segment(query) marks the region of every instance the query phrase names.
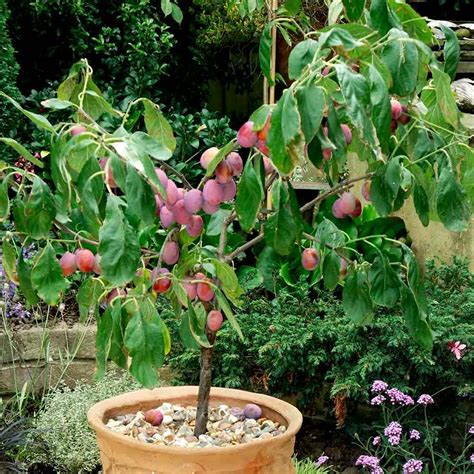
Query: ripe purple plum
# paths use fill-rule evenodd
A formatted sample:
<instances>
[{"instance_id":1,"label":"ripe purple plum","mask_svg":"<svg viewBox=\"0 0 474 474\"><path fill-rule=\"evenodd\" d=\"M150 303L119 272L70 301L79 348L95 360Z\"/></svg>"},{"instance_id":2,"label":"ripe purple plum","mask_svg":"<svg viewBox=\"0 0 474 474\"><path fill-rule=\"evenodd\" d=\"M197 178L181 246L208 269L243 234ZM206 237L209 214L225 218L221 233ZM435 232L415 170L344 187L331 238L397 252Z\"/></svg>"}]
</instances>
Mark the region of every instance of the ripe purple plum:
<instances>
[{"instance_id":1,"label":"ripe purple plum","mask_svg":"<svg viewBox=\"0 0 474 474\"><path fill-rule=\"evenodd\" d=\"M77 269L76 260L76 255L70 252L66 252L61 258L59 262L64 276L69 276L74 273Z\"/></svg>"},{"instance_id":2,"label":"ripe purple plum","mask_svg":"<svg viewBox=\"0 0 474 474\"><path fill-rule=\"evenodd\" d=\"M120 289L114 288L113 290L109 292L106 298L106 301L107 305L111 304L114 299L117 298L121 298L125 297L127 293L126 293L125 289Z\"/></svg>"},{"instance_id":3,"label":"ripe purple plum","mask_svg":"<svg viewBox=\"0 0 474 474\"><path fill-rule=\"evenodd\" d=\"M85 126L81 125L76 125L70 129L70 133L72 136L76 136L86 132L87 130Z\"/></svg>"},{"instance_id":4,"label":"ripe purple plum","mask_svg":"<svg viewBox=\"0 0 474 474\"><path fill-rule=\"evenodd\" d=\"M314 248L308 248L303 251L302 256L302 265L305 269L309 271L313 271L318 265L320 260L319 257L317 250Z\"/></svg>"},{"instance_id":5,"label":"ripe purple plum","mask_svg":"<svg viewBox=\"0 0 474 474\"><path fill-rule=\"evenodd\" d=\"M347 275L347 270L348 264L347 260L341 257L340 258L340 270L339 274L342 279Z\"/></svg>"},{"instance_id":6,"label":"ripe purple plum","mask_svg":"<svg viewBox=\"0 0 474 474\"><path fill-rule=\"evenodd\" d=\"M197 295L200 300L204 302L208 302L212 300L214 297L214 292L212 288L208 283L204 282L199 282L197 285ZM203 274L196 274L196 278L201 279L199 280L211 281L210 279L204 276L204 279L200 276L198 278L198 275L202 275Z\"/></svg>"},{"instance_id":7,"label":"ripe purple plum","mask_svg":"<svg viewBox=\"0 0 474 474\"><path fill-rule=\"evenodd\" d=\"M241 127L238 132L237 137L237 141L240 146L244 148L250 148L254 146L257 142L257 134L253 131L253 127L254 123L251 121L246 121Z\"/></svg>"},{"instance_id":8,"label":"ripe purple plum","mask_svg":"<svg viewBox=\"0 0 474 474\"><path fill-rule=\"evenodd\" d=\"M193 278L188 276L189 277L185 277L183 282L183 286L190 300L194 300L196 298L197 294L197 284L193 283L192 282Z\"/></svg>"},{"instance_id":9,"label":"ripe purple plum","mask_svg":"<svg viewBox=\"0 0 474 474\"><path fill-rule=\"evenodd\" d=\"M261 418L262 414L262 410L259 406L255 404L249 403L243 408L243 413L246 418L249 418L257 420L257 419Z\"/></svg>"},{"instance_id":10,"label":"ripe purple plum","mask_svg":"<svg viewBox=\"0 0 474 474\"><path fill-rule=\"evenodd\" d=\"M340 210L345 214L351 214L354 210L356 206L356 197L350 192L344 192L340 197Z\"/></svg>"},{"instance_id":11,"label":"ripe purple plum","mask_svg":"<svg viewBox=\"0 0 474 474\"><path fill-rule=\"evenodd\" d=\"M275 170L275 169L270 159L264 156L263 158L264 172L267 176L268 175L272 174Z\"/></svg>"},{"instance_id":12,"label":"ripe purple plum","mask_svg":"<svg viewBox=\"0 0 474 474\"><path fill-rule=\"evenodd\" d=\"M175 204L172 209L172 212L177 223L181 225L187 225L191 218L191 215L186 211L184 201L183 199L179 199Z\"/></svg>"},{"instance_id":13,"label":"ripe purple plum","mask_svg":"<svg viewBox=\"0 0 474 474\"><path fill-rule=\"evenodd\" d=\"M164 268L154 268L151 273L151 281L153 286L153 290L158 293L164 293L168 291L171 285L170 273L168 269Z\"/></svg>"},{"instance_id":14,"label":"ripe purple plum","mask_svg":"<svg viewBox=\"0 0 474 474\"><path fill-rule=\"evenodd\" d=\"M339 197L333 204L332 207L332 213L335 218L340 219L345 218L346 216L346 214L342 211L341 206L341 202Z\"/></svg>"},{"instance_id":15,"label":"ripe purple plum","mask_svg":"<svg viewBox=\"0 0 474 474\"><path fill-rule=\"evenodd\" d=\"M233 172L231 167L227 161L223 161L218 165L215 172L216 176L216 181L221 184L225 184L232 180Z\"/></svg>"},{"instance_id":16,"label":"ripe purple plum","mask_svg":"<svg viewBox=\"0 0 474 474\"><path fill-rule=\"evenodd\" d=\"M393 120L398 120L400 117L402 113L402 106L400 102L397 100L393 99L390 101L391 105L391 116Z\"/></svg>"},{"instance_id":17,"label":"ripe purple plum","mask_svg":"<svg viewBox=\"0 0 474 474\"><path fill-rule=\"evenodd\" d=\"M243 161L240 155L236 152L231 152L227 157L225 161L230 165L233 173L233 176L237 176L236 177L240 175L243 169Z\"/></svg>"},{"instance_id":18,"label":"ripe purple plum","mask_svg":"<svg viewBox=\"0 0 474 474\"><path fill-rule=\"evenodd\" d=\"M160 196L157 194L155 195L156 213L155 211L156 216L160 216L160 212L164 205L164 203Z\"/></svg>"},{"instance_id":19,"label":"ripe purple plum","mask_svg":"<svg viewBox=\"0 0 474 474\"><path fill-rule=\"evenodd\" d=\"M157 409L151 409L147 411L146 411L144 415L145 415L145 421L149 423L154 426L158 426L162 423L164 414L159 410Z\"/></svg>"},{"instance_id":20,"label":"ripe purple plum","mask_svg":"<svg viewBox=\"0 0 474 474\"><path fill-rule=\"evenodd\" d=\"M78 249L75 254L77 267L81 272L85 272L87 273L92 272L95 264L95 259L94 255L90 250L86 249Z\"/></svg>"},{"instance_id":21,"label":"ripe purple plum","mask_svg":"<svg viewBox=\"0 0 474 474\"><path fill-rule=\"evenodd\" d=\"M341 124L341 129L344 135L345 139L347 145L350 145L352 141L352 134L351 130L347 124Z\"/></svg>"},{"instance_id":22,"label":"ripe purple plum","mask_svg":"<svg viewBox=\"0 0 474 474\"><path fill-rule=\"evenodd\" d=\"M177 243L173 241L167 243L166 244L163 250L162 258L165 263L169 265L174 265L178 260L180 255L180 251L179 247Z\"/></svg>"},{"instance_id":23,"label":"ripe purple plum","mask_svg":"<svg viewBox=\"0 0 474 474\"><path fill-rule=\"evenodd\" d=\"M353 217L358 217L360 216L362 212L362 207L361 202L357 197L356 200L356 204L354 210L349 214Z\"/></svg>"},{"instance_id":24,"label":"ripe purple plum","mask_svg":"<svg viewBox=\"0 0 474 474\"><path fill-rule=\"evenodd\" d=\"M213 179L209 179L205 184L203 188L203 199L210 204L215 206L220 204L223 200L223 192L222 188L218 182Z\"/></svg>"},{"instance_id":25,"label":"ripe purple plum","mask_svg":"<svg viewBox=\"0 0 474 474\"><path fill-rule=\"evenodd\" d=\"M220 150L216 147L211 147L203 152L200 158L200 163L203 169L207 170L209 164L219 151Z\"/></svg>"},{"instance_id":26,"label":"ripe purple plum","mask_svg":"<svg viewBox=\"0 0 474 474\"><path fill-rule=\"evenodd\" d=\"M161 223L164 228L168 228L169 227L176 222L175 217L172 211L170 210L165 206L163 206L160 211L160 219Z\"/></svg>"},{"instance_id":27,"label":"ripe purple plum","mask_svg":"<svg viewBox=\"0 0 474 474\"><path fill-rule=\"evenodd\" d=\"M321 71L322 76L326 76L329 75L330 71L330 67L328 66L327 66L323 68L322 73Z\"/></svg>"},{"instance_id":28,"label":"ripe purple plum","mask_svg":"<svg viewBox=\"0 0 474 474\"><path fill-rule=\"evenodd\" d=\"M221 312L217 310L213 310L209 312L207 319L207 327L212 331L216 332L219 330L223 323L223 316Z\"/></svg>"},{"instance_id":29,"label":"ripe purple plum","mask_svg":"<svg viewBox=\"0 0 474 474\"><path fill-rule=\"evenodd\" d=\"M184 188L180 187L177 188L178 192L178 200L179 200L183 199L186 192L187 191Z\"/></svg>"},{"instance_id":30,"label":"ripe purple plum","mask_svg":"<svg viewBox=\"0 0 474 474\"><path fill-rule=\"evenodd\" d=\"M112 170L110 166L110 163L107 167L108 158L102 158L99 160L99 164L102 170L105 170L105 178L107 183L110 188L116 188L117 186L116 182L114 178Z\"/></svg>"},{"instance_id":31,"label":"ripe purple plum","mask_svg":"<svg viewBox=\"0 0 474 474\"><path fill-rule=\"evenodd\" d=\"M199 211L202 207L203 201L202 192L197 189L192 189L187 191L183 198L186 211L190 214L193 214Z\"/></svg>"},{"instance_id":32,"label":"ripe purple plum","mask_svg":"<svg viewBox=\"0 0 474 474\"><path fill-rule=\"evenodd\" d=\"M370 194L371 181L364 181L363 185L362 183L361 193L363 197L365 200L370 202L371 201Z\"/></svg>"},{"instance_id":33,"label":"ripe purple plum","mask_svg":"<svg viewBox=\"0 0 474 474\"><path fill-rule=\"evenodd\" d=\"M270 153L265 141L261 140L258 140L257 145L257 147L262 154L269 157Z\"/></svg>"},{"instance_id":34,"label":"ripe purple plum","mask_svg":"<svg viewBox=\"0 0 474 474\"><path fill-rule=\"evenodd\" d=\"M171 210L172 206L176 203L179 197L178 189L175 183L170 179L168 179L166 190L167 197L166 202L166 206Z\"/></svg>"},{"instance_id":35,"label":"ripe purple plum","mask_svg":"<svg viewBox=\"0 0 474 474\"><path fill-rule=\"evenodd\" d=\"M409 123L411 119L411 118L408 114L408 107L404 105L402 105L402 113L399 118L398 121L400 124L405 125Z\"/></svg>"},{"instance_id":36,"label":"ripe purple plum","mask_svg":"<svg viewBox=\"0 0 474 474\"><path fill-rule=\"evenodd\" d=\"M225 202L233 200L236 194L236 190L237 188L236 183L232 180L226 184L222 184L221 186L223 191L223 201Z\"/></svg>"},{"instance_id":37,"label":"ripe purple plum","mask_svg":"<svg viewBox=\"0 0 474 474\"><path fill-rule=\"evenodd\" d=\"M325 162L327 161L331 158L332 154L332 149L330 148L325 148L323 149L322 150L323 161Z\"/></svg>"},{"instance_id":38,"label":"ripe purple plum","mask_svg":"<svg viewBox=\"0 0 474 474\"><path fill-rule=\"evenodd\" d=\"M390 129L392 134L394 134L396 131L398 127L398 121L393 119L391 120Z\"/></svg>"},{"instance_id":39,"label":"ripe purple plum","mask_svg":"<svg viewBox=\"0 0 474 474\"><path fill-rule=\"evenodd\" d=\"M206 214L211 215L215 213L220 209L219 205L213 205L208 202L204 200L203 202L202 209Z\"/></svg>"},{"instance_id":40,"label":"ripe purple plum","mask_svg":"<svg viewBox=\"0 0 474 474\"><path fill-rule=\"evenodd\" d=\"M167 184L168 182L168 178L166 174L163 170L159 168L155 168L155 171L157 176L160 181L161 184L166 191Z\"/></svg>"},{"instance_id":41,"label":"ripe purple plum","mask_svg":"<svg viewBox=\"0 0 474 474\"><path fill-rule=\"evenodd\" d=\"M192 217L191 215L189 222L187 223L186 230L189 236L193 237L197 237L202 233L203 227L203 220L201 216L197 215L193 215Z\"/></svg>"}]
</instances>

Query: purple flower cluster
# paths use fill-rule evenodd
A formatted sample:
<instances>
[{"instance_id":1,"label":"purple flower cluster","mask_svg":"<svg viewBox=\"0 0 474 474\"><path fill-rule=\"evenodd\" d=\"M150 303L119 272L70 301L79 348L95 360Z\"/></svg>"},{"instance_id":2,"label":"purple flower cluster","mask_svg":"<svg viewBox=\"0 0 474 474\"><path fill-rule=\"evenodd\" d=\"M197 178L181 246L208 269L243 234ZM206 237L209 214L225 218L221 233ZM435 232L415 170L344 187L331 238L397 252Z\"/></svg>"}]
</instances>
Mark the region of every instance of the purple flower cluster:
<instances>
[{"instance_id":1,"label":"purple flower cluster","mask_svg":"<svg viewBox=\"0 0 474 474\"><path fill-rule=\"evenodd\" d=\"M386 382L379 380L375 380L372 385L371 390L374 393L381 393L387 390L388 389L388 385Z\"/></svg>"},{"instance_id":2,"label":"purple flower cluster","mask_svg":"<svg viewBox=\"0 0 474 474\"><path fill-rule=\"evenodd\" d=\"M382 395L378 394L380 395L378 395L371 399L370 404L373 405L377 405L377 406L382 404L382 403L386 401L386 398Z\"/></svg>"},{"instance_id":3,"label":"purple flower cluster","mask_svg":"<svg viewBox=\"0 0 474 474\"><path fill-rule=\"evenodd\" d=\"M413 459L409 459L403 466L403 474L421 473L423 469L423 463L421 460Z\"/></svg>"},{"instance_id":4,"label":"purple flower cluster","mask_svg":"<svg viewBox=\"0 0 474 474\"><path fill-rule=\"evenodd\" d=\"M434 400L433 399L430 395L426 394L423 394L418 398L417 403L423 405L434 404Z\"/></svg>"},{"instance_id":5,"label":"purple flower cluster","mask_svg":"<svg viewBox=\"0 0 474 474\"><path fill-rule=\"evenodd\" d=\"M4 309L6 317L23 319L28 318L31 316L30 312L25 309L18 294L16 285L12 282L7 280L2 266L0 263L0 301L4 301Z\"/></svg>"},{"instance_id":6,"label":"purple flower cluster","mask_svg":"<svg viewBox=\"0 0 474 474\"><path fill-rule=\"evenodd\" d=\"M381 442L381 437L379 436L375 436L372 442L373 445L376 446L380 444Z\"/></svg>"},{"instance_id":7,"label":"purple flower cluster","mask_svg":"<svg viewBox=\"0 0 474 474\"><path fill-rule=\"evenodd\" d=\"M329 457L325 455L321 455L317 460L315 463L316 467L319 467L326 463L329 459Z\"/></svg>"},{"instance_id":8,"label":"purple flower cluster","mask_svg":"<svg viewBox=\"0 0 474 474\"><path fill-rule=\"evenodd\" d=\"M402 426L397 422L391 422L384 430L384 435L388 437L388 442L393 446L397 446L400 442L400 440L402 432Z\"/></svg>"},{"instance_id":9,"label":"purple flower cluster","mask_svg":"<svg viewBox=\"0 0 474 474\"><path fill-rule=\"evenodd\" d=\"M414 405L414 401L413 398L397 389L398 388L392 388L386 391L386 393L390 400L390 401L393 405L397 404L405 406Z\"/></svg>"},{"instance_id":10,"label":"purple flower cluster","mask_svg":"<svg viewBox=\"0 0 474 474\"><path fill-rule=\"evenodd\" d=\"M421 437L421 435L419 431L415 429L412 429L409 433L410 440L419 440Z\"/></svg>"},{"instance_id":11,"label":"purple flower cluster","mask_svg":"<svg viewBox=\"0 0 474 474\"><path fill-rule=\"evenodd\" d=\"M358 466L365 467L363 468L369 469L371 474L383 474L383 471L379 464L380 462L379 458L375 456L361 455L356 461L355 465Z\"/></svg>"}]
</instances>

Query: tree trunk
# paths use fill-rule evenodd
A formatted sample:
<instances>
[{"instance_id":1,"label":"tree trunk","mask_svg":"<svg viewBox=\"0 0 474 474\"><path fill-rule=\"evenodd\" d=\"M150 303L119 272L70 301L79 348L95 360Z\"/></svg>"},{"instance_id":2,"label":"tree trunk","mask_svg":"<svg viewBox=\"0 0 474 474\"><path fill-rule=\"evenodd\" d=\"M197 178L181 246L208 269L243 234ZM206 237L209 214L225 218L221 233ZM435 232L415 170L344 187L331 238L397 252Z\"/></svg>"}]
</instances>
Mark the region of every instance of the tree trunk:
<instances>
[{"instance_id":1,"label":"tree trunk","mask_svg":"<svg viewBox=\"0 0 474 474\"><path fill-rule=\"evenodd\" d=\"M201 350L201 366L197 409L196 422L194 431L194 435L197 437L202 434L206 434L207 428L208 414L210 390L212 383L212 365L213 347L208 348L202 347ZM207 331L208 341L214 345L216 334L215 332Z\"/></svg>"}]
</instances>

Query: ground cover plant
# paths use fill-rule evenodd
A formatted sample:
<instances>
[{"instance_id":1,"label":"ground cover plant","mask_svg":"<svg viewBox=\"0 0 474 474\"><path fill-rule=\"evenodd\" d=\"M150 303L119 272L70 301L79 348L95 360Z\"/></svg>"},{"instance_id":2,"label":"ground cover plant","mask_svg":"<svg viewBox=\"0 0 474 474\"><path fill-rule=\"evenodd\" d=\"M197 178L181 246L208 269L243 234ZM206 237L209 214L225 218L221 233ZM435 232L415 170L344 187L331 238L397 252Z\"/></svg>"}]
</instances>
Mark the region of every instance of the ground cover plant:
<instances>
[{"instance_id":1,"label":"ground cover plant","mask_svg":"<svg viewBox=\"0 0 474 474\"><path fill-rule=\"evenodd\" d=\"M50 136L49 155L40 160L14 139L2 138L27 160L48 172L52 181L49 187L40 176L14 166L1 165L0 219L12 217L16 228L3 238L3 266L8 278L16 283L31 305L40 299L55 306L67 291L72 275L84 277L77 297L82 318L94 315L98 324L97 372L103 376L108 358L130 371L145 386L157 385L157 371L171 347L170 334L155 305L157 294L166 295L181 322L179 332L184 344L201 352L201 374L195 435L205 433L214 343L224 321L242 336L234 309L239 307L242 293L233 264L255 251L260 257L256 267L265 275L269 267L285 266L288 279L297 273L312 283L321 281L327 290L342 288L343 311L357 324L369 324L377 307L400 306L409 335L428 352L434 347L422 278L415 256L404 240L371 226L359 233L356 223L385 218L413 195L416 211L424 225L436 217L451 231L464 230L470 217L470 202L463 185L471 190L466 171L474 159L449 85L458 61L456 37L448 29L443 62L437 60L428 45L436 41L424 21L406 3L374 1L367 10L363 1L345 3L346 23L317 31L303 31L305 39L294 48L288 61L291 83L274 106L266 104L255 111L229 144L206 150L199 159L206 176L194 188L185 175L168 164L177 142L159 107L148 99L132 100L125 112L112 108L92 79L92 69L85 59L74 65L58 89L57 97L43 102L48 116L28 112L10 97L10 103ZM298 203L289 178L298 164L306 159L323 170L330 188L308 203ZM268 82L273 80L269 66L271 28L264 28L260 49L261 65ZM346 177L347 151L354 151L368 169L360 176ZM36 241L38 252L31 267L24 260L20 246ZM374 205L366 208L350 190L357 181L364 181L364 197ZM278 25L293 24L288 18L278 17ZM325 218L321 209L331 209L333 219ZM101 303L107 304L104 312L98 311ZM314 218L303 219L308 210Z\"/></svg>"}]
</instances>

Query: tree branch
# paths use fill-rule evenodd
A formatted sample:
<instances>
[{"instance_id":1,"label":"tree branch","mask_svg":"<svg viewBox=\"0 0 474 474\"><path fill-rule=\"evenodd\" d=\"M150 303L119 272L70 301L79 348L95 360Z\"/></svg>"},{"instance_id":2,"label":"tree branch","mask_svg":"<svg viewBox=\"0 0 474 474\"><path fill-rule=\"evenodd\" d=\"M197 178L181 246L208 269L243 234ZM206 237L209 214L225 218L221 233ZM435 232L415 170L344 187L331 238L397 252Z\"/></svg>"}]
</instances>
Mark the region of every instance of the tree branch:
<instances>
[{"instance_id":1,"label":"tree branch","mask_svg":"<svg viewBox=\"0 0 474 474\"><path fill-rule=\"evenodd\" d=\"M227 236L228 228L235 218L237 213L233 210L225 220L223 224L223 227L220 234L219 243L217 254L218 258L222 260L224 256L225 247L227 240Z\"/></svg>"},{"instance_id":2,"label":"tree branch","mask_svg":"<svg viewBox=\"0 0 474 474\"><path fill-rule=\"evenodd\" d=\"M182 173L178 171L170 165L165 162L160 162L160 165L168 171L174 174L181 179L182 182L185 187L189 189L193 189L193 187Z\"/></svg>"}]
</instances>

